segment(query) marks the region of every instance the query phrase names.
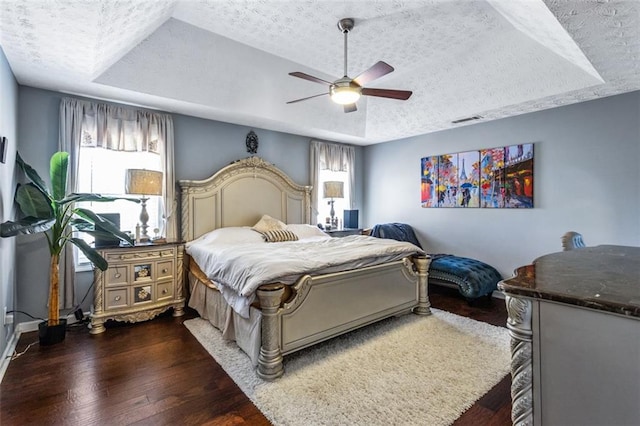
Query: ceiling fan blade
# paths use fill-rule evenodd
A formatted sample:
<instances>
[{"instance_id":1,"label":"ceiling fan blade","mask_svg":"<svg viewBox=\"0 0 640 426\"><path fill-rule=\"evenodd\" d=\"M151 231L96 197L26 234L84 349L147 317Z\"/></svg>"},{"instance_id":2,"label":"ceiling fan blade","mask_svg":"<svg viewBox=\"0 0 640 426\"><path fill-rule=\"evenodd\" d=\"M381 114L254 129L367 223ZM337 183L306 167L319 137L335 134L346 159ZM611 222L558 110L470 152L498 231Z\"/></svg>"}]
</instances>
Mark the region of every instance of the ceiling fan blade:
<instances>
[{"instance_id":1,"label":"ceiling fan blade","mask_svg":"<svg viewBox=\"0 0 640 426\"><path fill-rule=\"evenodd\" d=\"M362 95L379 97L390 98L401 100L406 100L412 95L412 91L395 90L385 89L363 88L361 92Z\"/></svg>"},{"instance_id":2,"label":"ceiling fan blade","mask_svg":"<svg viewBox=\"0 0 640 426\"><path fill-rule=\"evenodd\" d=\"M357 111L357 107L355 103L351 104L345 104L344 107L344 112L347 113L353 112Z\"/></svg>"},{"instance_id":3,"label":"ceiling fan blade","mask_svg":"<svg viewBox=\"0 0 640 426\"><path fill-rule=\"evenodd\" d=\"M352 80L362 87L363 86L370 82L394 71L394 68L388 64L382 61L379 61L371 67Z\"/></svg>"},{"instance_id":4,"label":"ceiling fan blade","mask_svg":"<svg viewBox=\"0 0 640 426\"><path fill-rule=\"evenodd\" d=\"M289 75L303 79L314 82L322 84L326 84L330 85L334 83L332 83L327 81L310 75L302 72L290 72Z\"/></svg>"},{"instance_id":5,"label":"ceiling fan blade","mask_svg":"<svg viewBox=\"0 0 640 426\"><path fill-rule=\"evenodd\" d=\"M290 104L299 102L313 98L321 96L328 95L328 93L323 93L321 94L315 95L299 99L287 102L287 104Z\"/></svg>"}]
</instances>

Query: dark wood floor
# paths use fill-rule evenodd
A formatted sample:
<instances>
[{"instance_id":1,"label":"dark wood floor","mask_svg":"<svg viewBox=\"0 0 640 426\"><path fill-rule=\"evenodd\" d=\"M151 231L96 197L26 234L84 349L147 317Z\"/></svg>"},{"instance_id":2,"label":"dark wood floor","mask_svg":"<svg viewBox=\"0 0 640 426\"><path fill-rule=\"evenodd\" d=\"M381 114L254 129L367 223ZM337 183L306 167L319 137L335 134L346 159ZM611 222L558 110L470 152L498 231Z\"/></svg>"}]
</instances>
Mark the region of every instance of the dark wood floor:
<instances>
[{"instance_id":1,"label":"dark wood floor","mask_svg":"<svg viewBox=\"0 0 640 426\"><path fill-rule=\"evenodd\" d=\"M63 343L48 347L40 347L36 333L22 334L16 352L24 351L31 342L37 342L27 352L10 363L0 387L0 425L117 425L132 424L155 425L269 425L268 421L248 399L181 323L196 315L190 310L185 317L177 318L166 315L144 323L132 324L112 323L104 334L91 336L85 326L69 330ZM429 289L433 307L503 327L506 322L506 312L503 301L483 299L470 306L451 289L436 287ZM510 425L510 377L507 376L456 421L454 425Z\"/></svg>"}]
</instances>

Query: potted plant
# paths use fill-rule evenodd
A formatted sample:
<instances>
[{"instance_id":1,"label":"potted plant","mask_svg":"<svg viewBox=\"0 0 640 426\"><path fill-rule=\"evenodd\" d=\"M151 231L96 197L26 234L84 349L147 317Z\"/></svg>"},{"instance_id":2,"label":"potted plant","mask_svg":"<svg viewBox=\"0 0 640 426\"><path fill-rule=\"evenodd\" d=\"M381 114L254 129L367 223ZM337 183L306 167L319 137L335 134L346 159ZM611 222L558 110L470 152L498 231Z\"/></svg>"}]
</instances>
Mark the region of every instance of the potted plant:
<instances>
[{"instance_id":1,"label":"potted plant","mask_svg":"<svg viewBox=\"0 0 640 426\"><path fill-rule=\"evenodd\" d=\"M19 183L16 189L15 199L22 217L19 221L8 221L0 224L0 237L11 237L21 234L45 233L50 253L50 271L49 282L48 319L39 325L40 344L52 344L64 340L67 320L59 318L59 259L68 242L78 247L97 268L107 270L108 262L94 249L82 239L74 237L72 229L89 233L97 237L117 238L133 246L132 238L118 229L113 223L87 209L75 207L76 202L110 202L120 198L139 203L137 199L118 197L105 197L99 194L79 193L66 194L69 154L65 152L56 152L50 159L50 170L51 190L45 183L35 170L23 161L18 152L16 162L31 182L23 185Z\"/></svg>"}]
</instances>

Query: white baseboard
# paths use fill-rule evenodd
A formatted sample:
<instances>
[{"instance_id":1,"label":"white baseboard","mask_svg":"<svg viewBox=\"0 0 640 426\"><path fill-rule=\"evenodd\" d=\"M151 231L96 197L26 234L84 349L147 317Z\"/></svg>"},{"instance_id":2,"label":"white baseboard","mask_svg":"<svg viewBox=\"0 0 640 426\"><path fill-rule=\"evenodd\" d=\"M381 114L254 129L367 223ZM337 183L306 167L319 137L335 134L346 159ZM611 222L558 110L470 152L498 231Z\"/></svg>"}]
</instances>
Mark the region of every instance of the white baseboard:
<instances>
[{"instance_id":1,"label":"white baseboard","mask_svg":"<svg viewBox=\"0 0 640 426\"><path fill-rule=\"evenodd\" d=\"M27 321L16 324L14 331L2 356L2 360L0 362L0 384L11 360L11 356L13 355L21 334L38 330L38 324L43 321L39 320L32 321ZM78 322L73 313L66 316L68 325Z\"/></svg>"},{"instance_id":2,"label":"white baseboard","mask_svg":"<svg viewBox=\"0 0 640 426\"><path fill-rule=\"evenodd\" d=\"M13 354L20 336L20 332L17 329L17 327L14 327L14 331L2 356L2 360L0 362L0 383L1 383L5 373L11 360L11 357Z\"/></svg>"},{"instance_id":3,"label":"white baseboard","mask_svg":"<svg viewBox=\"0 0 640 426\"><path fill-rule=\"evenodd\" d=\"M32 332L38 330L38 324L42 322L41 320L35 320L29 321L19 323L16 328L22 333ZM73 313L66 316L67 320L67 326L78 322ZM87 313L83 313L84 317L88 315Z\"/></svg>"}]
</instances>

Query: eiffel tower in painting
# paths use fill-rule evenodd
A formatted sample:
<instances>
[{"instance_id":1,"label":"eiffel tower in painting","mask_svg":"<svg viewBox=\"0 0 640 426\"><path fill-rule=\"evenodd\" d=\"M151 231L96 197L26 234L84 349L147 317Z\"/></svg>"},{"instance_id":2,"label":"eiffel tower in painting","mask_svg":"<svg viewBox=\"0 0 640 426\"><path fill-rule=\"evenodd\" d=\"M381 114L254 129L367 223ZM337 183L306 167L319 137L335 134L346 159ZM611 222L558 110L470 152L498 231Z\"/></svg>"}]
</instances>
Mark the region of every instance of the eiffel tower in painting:
<instances>
[{"instance_id":1,"label":"eiffel tower in painting","mask_svg":"<svg viewBox=\"0 0 640 426\"><path fill-rule=\"evenodd\" d=\"M459 178L460 183L466 182L468 179L466 175L465 168L464 157L462 160L462 169Z\"/></svg>"}]
</instances>

